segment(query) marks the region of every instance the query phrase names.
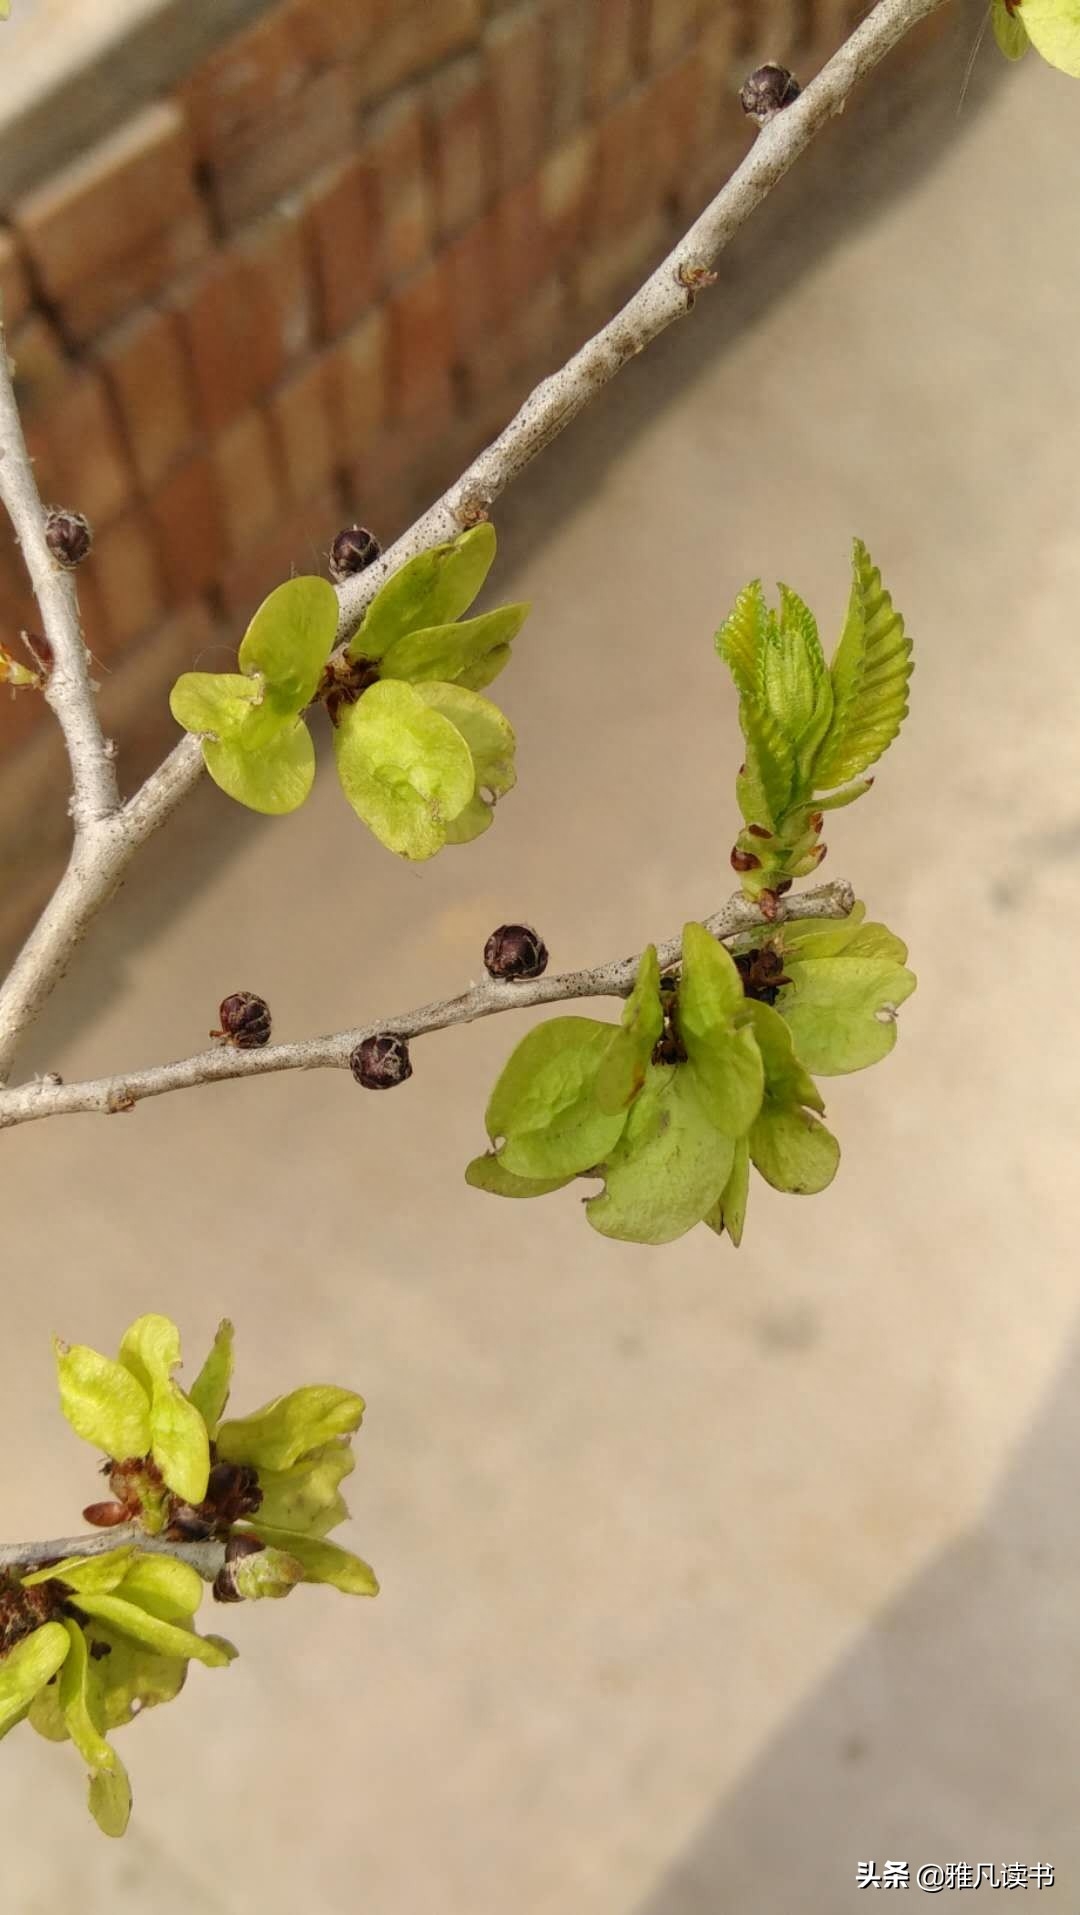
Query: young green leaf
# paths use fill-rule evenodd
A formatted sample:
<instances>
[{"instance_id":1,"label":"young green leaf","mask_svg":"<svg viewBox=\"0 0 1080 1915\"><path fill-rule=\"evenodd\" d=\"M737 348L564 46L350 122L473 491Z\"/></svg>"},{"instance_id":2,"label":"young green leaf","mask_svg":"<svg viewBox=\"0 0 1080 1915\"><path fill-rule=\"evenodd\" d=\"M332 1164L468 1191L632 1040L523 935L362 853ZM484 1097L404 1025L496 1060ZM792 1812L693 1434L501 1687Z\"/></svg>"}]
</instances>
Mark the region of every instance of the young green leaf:
<instances>
[{"instance_id":1,"label":"young green leaf","mask_svg":"<svg viewBox=\"0 0 1080 1915\"><path fill-rule=\"evenodd\" d=\"M798 1056L810 1071L823 1075L840 1074L872 1066L890 1052L896 1040L895 1012L916 988L916 977L905 967L906 946L882 925L865 924L854 927L854 934L832 951L816 949L812 938L789 940L785 929L784 967L791 984L782 988L775 1007L789 1028Z\"/></svg>"},{"instance_id":2,"label":"young green leaf","mask_svg":"<svg viewBox=\"0 0 1080 1915\"><path fill-rule=\"evenodd\" d=\"M308 1535L323 1536L347 1519L348 1511L338 1486L354 1469L354 1458L349 1445L335 1439L314 1450L302 1460L283 1470L259 1469L259 1486L262 1496L258 1516L273 1526Z\"/></svg>"},{"instance_id":3,"label":"young green leaf","mask_svg":"<svg viewBox=\"0 0 1080 1915\"><path fill-rule=\"evenodd\" d=\"M38 1691L48 1683L66 1658L70 1646L68 1634L62 1623L49 1621L14 1644L0 1660L0 1736L24 1716Z\"/></svg>"},{"instance_id":4,"label":"young green leaf","mask_svg":"<svg viewBox=\"0 0 1080 1915\"><path fill-rule=\"evenodd\" d=\"M202 1580L193 1566L173 1557L140 1553L129 1566L116 1592L126 1602L137 1604L149 1614L165 1622L187 1625L200 1608L203 1592Z\"/></svg>"},{"instance_id":5,"label":"young green leaf","mask_svg":"<svg viewBox=\"0 0 1080 1915\"><path fill-rule=\"evenodd\" d=\"M350 656L380 660L393 642L411 633L455 621L468 609L482 587L495 556L496 537L493 525L485 521L449 542L423 552L395 572L379 590L349 648Z\"/></svg>"},{"instance_id":6,"label":"young green leaf","mask_svg":"<svg viewBox=\"0 0 1080 1915\"><path fill-rule=\"evenodd\" d=\"M751 1003L754 1031L765 1073L766 1094L775 1102L806 1106L820 1113L824 1111L824 1103L811 1077L796 1054L792 1033L784 1019L776 1009L760 1001Z\"/></svg>"},{"instance_id":7,"label":"young green leaf","mask_svg":"<svg viewBox=\"0 0 1080 1915\"><path fill-rule=\"evenodd\" d=\"M845 948L865 921L866 907L862 901L856 901L848 915L838 920L784 920L779 933L785 957L789 953L794 956L825 956ZM776 939L775 927L766 926L749 936L747 942L769 942Z\"/></svg>"},{"instance_id":8,"label":"young green leaf","mask_svg":"<svg viewBox=\"0 0 1080 1915\"><path fill-rule=\"evenodd\" d=\"M769 616L761 580L754 580L739 593L731 613L714 637L718 653L728 666L740 696L757 700L761 692L764 650L768 634Z\"/></svg>"},{"instance_id":9,"label":"young green leaf","mask_svg":"<svg viewBox=\"0 0 1080 1915\"><path fill-rule=\"evenodd\" d=\"M89 1616L100 1620L122 1636L159 1654L197 1660L209 1667L224 1667L230 1658L218 1645L186 1628L151 1615L140 1603L126 1601L116 1594L96 1593L80 1595L79 1607Z\"/></svg>"},{"instance_id":10,"label":"young green leaf","mask_svg":"<svg viewBox=\"0 0 1080 1915\"><path fill-rule=\"evenodd\" d=\"M468 1165L465 1174L466 1182L472 1187L504 1197L522 1199L539 1197L565 1187L574 1180L572 1175L536 1179L520 1177L507 1170L496 1153L490 1152L473 1159Z\"/></svg>"},{"instance_id":11,"label":"young green leaf","mask_svg":"<svg viewBox=\"0 0 1080 1915\"><path fill-rule=\"evenodd\" d=\"M338 618L338 601L332 585L320 576L293 577L272 591L255 613L239 648L238 662L244 674L259 672L265 676L268 702L284 717L296 715L313 700L335 640Z\"/></svg>"},{"instance_id":12,"label":"young green leaf","mask_svg":"<svg viewBox=\"0 0 1080 1915\"><path fill-rule=\"evenodd\" d=\"M131 1810L131 1788L124 1765L101 1731L101 1675L90 1659L86 1638L81 1628L73 1621L66 1621L71 1646L60 1672L58 1702L66 1730L89 1770L88 1807L98 1825L105 1834L118 1838L126 1832Z\"/></svg>"},{"instance_id":13,"label":"young green leaf","mask_svg":"<svg viewBox=\"0 0 1080 1915\"><path fill-rule=\"evenodd\" d=\"M494 704L461 685L424 682L413 688L429 708L448 720L462 736L472 758L475 792L462 811L446 825L445 838L448 845L469 842L490 826L494 815L492 802L505 794L516 783L514 732L508 720Z\"/></svg>"},{"instance_id":14,"label":"young green leaf","mask_svg":"<svg viewBox=\"0 0 1080 1915\"><path fill-rule=\"evenodd\" d=\"M643 1085L652 1053L664 1029L664 1015L660 992L660 975L655 946L649 945L642 955L632 991L624 1008L620 1027L614 1031L596 1078L596 1098L600 1109L609 1115L624 1111Z\"/></svg>"},{"instance_id":15,"label":"young green leaf","mask_svg":"<svg viewBox=\"0 0 1080 1915\"><path fill-rule=\"evenodd\" d=\"M760 1108L764 1083L761 1057L751 1027L734 1028L733 1019L745 1010L746 1001L739 973L729 953L700 924L688 923L683 930L683 970L678 992L677 1011L678 1028L704 1104L715 1127L728 1137L737 1138L745 1133Z\"/></svg>"},{"instance_id":16,"label":"young green leaf","mask_svg":"<svg viewBox=\"0 0 1080 1915\"><path fill-rule=\"evenodd\" d=\"M1019 10L1019 18L1032 44L1049 63L1073 77L1080 77L1080 0L1022 0Z\"/></svg>"},{"instance_id":17,"label":"young green leaf","mask_svg":"<svg viewBox=\"0 0 1080 1915\"><path fill-rule=\"evenodd\" d=\"M526 603L506 605L472 619L421 629L395 639L381 659L381 676L414 682L432 680L445 683L457 683L475 691L492 682L509 660L511 643L521 629L530 608Z\"/></svg>"},{"instance_id":18,"label":"young green leaf","mask_svg":"<svg viewBox=\"0 0 1080 1915\"><path fill-rule=\"evenodd\" d=\"M116 1588L123 1579L135 1555L135 1544L126 1544L94 1557L68 1557L22 1578L23 1587L32 1587L50 1580L59 1580L69 1584L73 1590L100 1590L108 1592Z\"/></svg>"},{"instance_id":19,"label":"young green leaf","mask_svg":"<svg viewBox=\"0 0 1080 1915\"><path fill-rule=\"evenodd\" d=\"M759 1174L774 1188L792 1194L816 1194L826 1187L835 1175L840 1153L838 1142L814 1114L794 1105L780 1104L767 1097L749 1136L750 1157Z\"/></svg>"},{"instance_id":20,"label":"young green leaf","mask_svg":"<svg viewBox=\"0 0 1080 1915\"><path fill-rule=\"evenodd\" d=\"M33 1698L24 1715L33 1730L44 1739L57 1743L68 1741L70 1737L59 1702L59 1684L51 1680ZM23 1718L18 1717L9 1723L8 1730L0 1728L0 1739Z\"/></svg>"},{"instance_id":21,"label":"young green leaf","mask_svg":"<svg viewBox=\"0 0 1080 1915\"><path fill-rule=\"evenodd\" d=\"M820 1094L795 1053L790 1032L774 1008L755 1000L752 1006L755 1031L765 1069L765 1094L760 1113L749 1131L749 1155L763 1178L780 1191L809 1195L824 1188L834 1177L840 1151L835 1139L811 1112L824 1110Z\"/></svg>"},{"instance_id":22,"label":"young green leaf","mask_svg":"<svg viewBox=\"0 0 1080 1915\"><path fill-rule=\"evenodd\" d=\"M90 1678L92 1667L84 1632L76 1622L65 1620L70 1647L59 1674L59 1704L69 1736L88 1767L92 1780L96 1774L104 1772L115 1776L122 1771L122 1764L102 1733L95 1719ZM127 1819L124 1814L121 1826L110 1826L105 1832L123 1834ZM130 1789L127 1789L127 1807L130 1811Z\"/></svg>"},{"instance_id":23,"label":"young green leaf","mask_svg":"<svg viewBox=\"0 0 1080 1915\"><path fill-rule=\"evenodd\" d=\"M897 734L908 710L907 695L912 669L910 640L906 637L902 617L897 613L865 546L857 539L853 548L853 583L845 625L830 669L834 702L833 717L813 765L814 787L826 791L858 776L882 755Z\"/></svg>"},{"instance_id":24,"label":"young green leaf","mask_svg":"<svg viewBox=\"0 0 1080 1915\"><path fill-rule=\"evenodd\" d=\"M436 854L446 842L448 825L461 814L474 795L476 778L471 752L459 729L426 701L419 689L398 681L383 681L372 685L359 701L344 712L333 736L339 777L348 802L384 845L407 859L424 860Z\"/></svg>"},{"instance_id":25,"label":"young green leaf","mask_svg":"<svg viewBox=\"0 0 1080 1915\"><path fill-rule=\"evenodd\" d=\"M600 1108L596 1090L597 1076L612 1039L612 1026L595 1020L574 1016L556 1018L534 1027L516 1047L496 1083L486 1113L486 1127L493 1144L504 1138L498 1161L518 1177L543 1180L567 1177L583 1172L607 1157L625 1124L625 1111L610 1114Z\"/></svg>"},{"instance_id":26,"label":"young green leaf","mask_svg":"<svg viewBox=\"0 0 1080 1915\"><path fill-rule=\"evenodd\" d=\"M748 1198L750 1161L748 1137L737 1138L731 1173L718 1202L703 1220L717 1235L726 1232L735 1248L741 1244Z\"/></svg>"},{"instance_id":27,"label":"young green leaf","mask_svg":"<svg viewBox=\"0 0 1080 1915\"><path fill-rule=\"evenodd\" d=\"M62 1412L77 1434L113 1458L122 1459L146 1455L150 1442L150 1403L146 1393L127 1368L84 1346L55 1343Z\"/></svg>"},{"instance_id":28,"label":"young green leaf","mask_svg":"<svg viewBox=\"0 0 1080 1915\"><path fill-rule=\"evenodd\" d=\"M229 1398L233 1366L233 1324L225 1318L219 1325L210 1351L189 1393L191 1401L202 1417L211 1438L215 1436Z\"/></svg>"},{"instance_id":29,"label":"young green leaf","mask_svg":"<svg viewBox=\"0 0 1080 1915\"><path fill-rule=\"evenodd\" d=\"M799 757L811 761L831 717L832 698L827 670L818 635L816 622L805 603L787 586L780 585L780 620L769 619L762 656L761 683L764 703L786 736L794 743Z\"/></svg>"},{"instance_id":30,"label":"young green leaf","mask_svg":"<svg viewBox=\"0 0 1080 1915\"><path fill-rule=\"evenodd\" d=\"M198 1411L173 1380L155 1384L151 1408L151 1453L167 1487L185 1502L193 1505L201 1502L206 1495L210 1466L209 1438L206 1426Z\"/></svg>"},{"instance_id":31,"label":"young green leaf","mask_svg":"<svg viewBox=\"0 0 1080 1915\"><path fill-rule=\"evenodd\" d=\"M170 694L170 709L174 718L185 730L198 736L208 736L226 742L247 741L252 747L259 741L251 732L252 716L263 704L263 684L261 679L234 673L188 672L178 678ZM280 721L274 718L271 729L276 729Z\"/></svg>"},{"instance_id":32,"label":"young green leaf","mask_svg":"<svg viewBox=\"0 0 1080 1915\"><path fill-rule=\"evenodd\" d=\"M360 1427L365 1407L363 1399L351 1391L332 1385L308 1385L279 1397L246 1416L221 1423L216 1445L219 1457L227 1462L248 1463L260 1469L287 1470L304 1456L339 1436L350 1434Z\"/></svg>"},{"instance_id":33,"label":"young green leaf","mask_svg":"<svg viewBox=\"0 0 1080 1915\"><path fill-rule=\"evenodd\" d=\"M263 815L285 815L299 808L309 795L315 776L315 751L310 734L303 720L288 721L276 736L251 751L236 744L204 740L202 748L206 768L219 787L238 802Z\"/></svg>"},{"instance_id":34,"label":"young green leaf","mask_svg":"<svg viewBox=\"0 0 1080 1915\"><path fill-rule=\"evenodd\" d=\"M600 1234L626 1241L660 1245L677 1239L702 1220L716 1203L730 1176L734 1157L734 1142L716 1131L691 1071L682 1066L650 1065L641 1091L630 1108L622 1134L603 1165L605 1192L586 1201L585 1208L589 1222Z\"/></svg>"},{"instance_id":35,"label":"young green leaf","mask_svg":"<svg viewBox=\"0 0 1080 1915\"><path fill-rule=\"evenodd\" d=\"M160 1655L115 1633L99 1622L93 1622L88 1631L90 1641L99 1643L110 1652L96 1665L100 1673L102 1725L106 1731L130 1722L139 1711L174 1699L183 1687L187 1676L188 1662L171 1655ZM36 1708L31 1715L32 1724L43 1734L49 1731L38 1723Z\"/></svg>"},{"instance_id":36,"label":"young green leaf","mask_svg":"<svg viewBox=\"0 0 1080 1915\"><path fill-rule=\"evenodd\" d=\"M148 1397L152 1396L155 1387L170 1380L181 1359L181 1343L179 1329L171 1319L161 1315L147 1314L135 1320L124 1332L119 1349L119 1361L135 1377Z\"/></svg>"},{"instance_id":37,"label":"young green leaf","mask_svg":"<svg viewBox=\"0 0 1080 1915\"><path fill-rule=\"evenodd\" d=\"M1018 11L1011 11L1005 0L991 0L991 22L996 42L1005 57L1015 61L1024 55L1031 43Z\"/></svg>"},{"instance_id":38,"label":"young green leaf","mask_svg":"<svg viewBox=\"0 0 1080 1915\"><path fill-rule=\"evenodd\" d=\"M739 715L746 748L746 767L737 780L737 797L746 822L759 824L771 830L778 827L791 806L802 794L796 789L797 767L794 745L763 701L744 696L740 701Z\"/></svg>"},{"instance_id":39,"label":"young green leaf","mask_svg":"<svg viewBox=\"0 0 1080 1915\"><path fill-rule=\"evenodd\" d=\"M297 1560L304 1570L304 1581L311 1583L325 1583L345 1593L366 1596L378 1595L379 1585L372 1568L358 1557L337 1545L321 1539L265 1524L255 1517L244 1533L254 1534L269 1546L284 1551Z\"/></svg>"},{"instance_id":40,"label":"young green leaf","mask_svg":"<svg viewBox=\"0 0 1080 1915\"><path fill-rule=\"evenodd\" d=\"M107 1835L118 1838L125 1833L130 1816L132 1801L130 1782L123 1764L117 1756L115 1768L95 1770L90 1777L88 1795L88 1806L97 1826Z\"/></svg>"}]
</instances>

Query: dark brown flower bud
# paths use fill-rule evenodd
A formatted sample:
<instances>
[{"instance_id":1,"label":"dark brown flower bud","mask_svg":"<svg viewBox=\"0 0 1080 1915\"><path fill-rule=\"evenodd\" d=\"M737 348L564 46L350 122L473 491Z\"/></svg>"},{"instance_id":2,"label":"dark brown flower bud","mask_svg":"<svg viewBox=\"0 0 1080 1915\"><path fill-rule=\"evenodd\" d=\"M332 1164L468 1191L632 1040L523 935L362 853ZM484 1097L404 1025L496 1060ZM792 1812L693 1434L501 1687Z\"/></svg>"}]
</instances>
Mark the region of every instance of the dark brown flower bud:
<instances>
[{"instance_id":1,"label":"dark brown flower bud","mask_svg":"<svg viewBox=\"0 0 1080 1915\"><path fill-rule=\"evenodd\" d=\"M774 835L771 830L757 823L752 823L747 828L750 834L762 839L771 839Z\"/></svg>"},{"instance_id":2,"label":"dark brown flower bud","mask_svg":"<svg viewBox=\"0 0 1080 1915\"><path fill-rule=\"evenodd\" d=\"M761 126L765 125L775 114L798 98L801 88L789 69L772 63L766 63L755 70L743 84L739 97L743 111Z\"/></svg>"},{"instance_id":3,"label":"dark brown flower bud","mask_svg":"<svg viewBox=\"0 0 1080 1915\"><path fill-rule=\"evenodd\" d=\"M730 861L734 870L739 873L745 873L761 867L761 861L755 854L742 851L737 845L731 852Z\"/></svg>"},{"instance_id":4,"label":"dark brown flower bud","mask_svg":"<svg viewBox=\"0 0 1080 1915\"><path fill-rule=\"evenodd\" d=\"M53 507L46 510L45 537L53 557L66 568L76 568L88 555L93 545L93 534L89 523L83 515L75 511Z\"/></svg>"},{"instance_id":5,"label":"dark brown flower bud","mask_svg":"<svg viewBox=\"0 0 1080 1915\"><path fill-rule=\"evenodd\" d=\"M231 1535L226 1543L224 1564L212 1583L212 1595L218 1602L235 1602L243 1600L236 1584L236 1565L246 1557L262 1552L265 1546L256 1536L243 1534Z\"/></svg>"},{"instance_id":6,"label":"dark brown flower bud","mask_svg":"<svg viewBox=\"0 0 1080 1915\"><path fill-rule=\"evenodd\" d=\"M265 1000L252 992L237 992L226 997L219 1006L220 1029L210 1032L211 1037L222 1038L239 1048L259 1048L268 1043L271 1035L271 1012Z\"/></svg>"},{"instance_id":7,"label":"dark brown flower bud","mask_svg":"<svg viewBox=\"0 0 1080 1915\"><path fill-rule=\"evenodd\" d=\"M355 1080L364 1087L375 1090L395 1087L413 1075L407 1040L395 1034L383 1033L364 1039L351 1054L350 1067Z\"/></svg>"},{"instance_id":8,"label":"dark brown flower bud","mask_svg":"<svg viewBox=\"0 0 1080 1915\"><path fill-rule=\"evenodd\" d=\"M824 821L824 816L823 812L819 810L811 814L808 820L809 826L812 831L816 833L820 832L823 827Z\"/></svg>"},{"instance_id":9,"label":"dark brown flower bud","mask_svg":"<svg viewBox=\"0 0 1080 1915\"><path fill-rule=\"evenodd\" d=\"M516 980L537 978L543 974L548 965L548 951L543 941L533 928L518 923L498 927L487 940L484 950L484 964L490 976L500 980Z\"/></svg>"},{"instance_id":10,"label":"dark brown flower bud","mask_svg":"<svg viewBox=\"0 0 1080 1915\"><path fill-rule=\"evenodd\" d=\"M356 525L342 529L333 540L330 550L328 563L331 577L338 582L365 569L377 560L381 553L380 543L370 531L363 527Z\"/></svg>"}]
</instances>

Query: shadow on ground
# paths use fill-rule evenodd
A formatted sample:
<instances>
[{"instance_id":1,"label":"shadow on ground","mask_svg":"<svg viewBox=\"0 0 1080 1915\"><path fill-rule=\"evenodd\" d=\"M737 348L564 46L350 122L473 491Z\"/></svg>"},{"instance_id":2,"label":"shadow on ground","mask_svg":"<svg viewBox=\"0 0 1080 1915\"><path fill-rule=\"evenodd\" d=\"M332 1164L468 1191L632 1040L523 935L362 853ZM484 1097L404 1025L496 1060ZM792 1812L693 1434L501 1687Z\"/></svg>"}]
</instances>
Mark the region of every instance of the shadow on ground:
<instances>
[{"instance_id":1,"label":"shadow on ground","mask_svg":"<svg viewBox=\"0 0 1080 1915\"><path fill-rule=\"evenodd\" d=\"M888 1604L791 1718L639 1910L639 1915L707 1915L730 1907L745 1915L831 1915L875 1901L855 1884L859 1860L904 1859L910 1866L912 1894L920 1864L985 1863L1053 1864L1057 1876L1046 1906L1074 1905L1080 1846L1075 1809L1080 1762L1080 1628L1080 1528L1075 1521L1076 1485L1080 1477L1080 1346L1076 1345L980 1524L949 1547Z\"/></svg>"}]
</instances>

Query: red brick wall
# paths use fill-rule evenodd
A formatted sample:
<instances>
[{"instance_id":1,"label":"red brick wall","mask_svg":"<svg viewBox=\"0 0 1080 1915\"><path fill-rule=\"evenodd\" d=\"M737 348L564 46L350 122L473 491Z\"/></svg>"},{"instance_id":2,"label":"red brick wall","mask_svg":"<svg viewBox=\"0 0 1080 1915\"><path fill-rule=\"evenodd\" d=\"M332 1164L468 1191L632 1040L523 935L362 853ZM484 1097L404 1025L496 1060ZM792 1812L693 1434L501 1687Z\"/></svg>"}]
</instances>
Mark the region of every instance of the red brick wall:
<instances>
[{"instance_id":1,"label":"red brick wall","mask_svg":"<svg viewBox=\"0 0 1080 1915\"><path fill-rule=\"evenodd\" d=\"M259 598L293 569L316 569L337 526L355 514L386 538L509 414L534 379L580 339L726 177L751 140L735 96L740 75L768 56L812 74L865 7L860 0L281 0L158 99L7 207L0 228L0 285L26 429L46 500L82 509L95 525L95 550L79 575L86 630L128 789L175 738L165 699L175 674L208 653L222 667ZM64 780L51 720L37 696L0 694L0 856L9 864L14 843L41 888L65 847ZM0 638L36 621L7 528L0 535ZM0 939L27 907L9 882L0 909Z\"/></svg>"}]
</instances>

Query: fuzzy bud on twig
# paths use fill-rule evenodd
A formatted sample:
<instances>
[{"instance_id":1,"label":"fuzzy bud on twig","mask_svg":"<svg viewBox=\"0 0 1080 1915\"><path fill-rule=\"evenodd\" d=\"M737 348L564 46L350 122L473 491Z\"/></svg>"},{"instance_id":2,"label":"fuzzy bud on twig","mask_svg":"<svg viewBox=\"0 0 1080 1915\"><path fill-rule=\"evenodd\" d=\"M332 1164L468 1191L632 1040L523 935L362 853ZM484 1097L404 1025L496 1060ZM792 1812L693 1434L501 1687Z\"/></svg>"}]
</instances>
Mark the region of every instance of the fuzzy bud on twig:
<instances>
[{"instance_id":1,"label":"fuzzy bud on twig","mask_svg":"<svg viewBox=\"0 0 1080 1915\"><path fill-rule=\"evenodd\" d=\"M395 1087L413 1075L407 1040L395 1034L383 1033L365 1039L355 1048L350 1057L350 1068L355 1079L363 1087L376 1090Z\"/></svg>"},{"instance_id":2,"label":"fuzzy bud on twig","mask_svg":"<svg viewBox=\"0 0 1080 1915\"><path fill-rule=\"evenodd\" d=\"M76 511L53 507L46 512L45 537L50 551L59 564L69 569L76 567L90 554L93 542L93 533L88 520Z\"/></svg>"},{"instance_id":3,"label":"fuzzy bud on twig","mask_svg":"<svg viewBox=\"0 0 1080 1915\"><path fill-rule=\"evenodd\" d=\"M263 1047L271 1037L271 1012L265 1000L252 992L237 992L226 997L219 1006L220 1029L210 1032L211 1037L222 1038L241 1049Z\"/></svg>"},{"instance_id":4,"label":"fuzzy bud on twig","mask_svg":"<svg viewBox=\"0 0 1080 1915\"><path fill-rule=\"evenodd\" d=\"M532 927L519 924L499 926L488 939L484 951L484 965L491 977L501 980L537 978L543 974L548 965L548 951L542 939Z\"/></svg>"},{"instance_id":5,"label":"fuzzy bud on twig","mask_svg":"<svg viewBox=\"0 0 1080 1915\"><path fill-rule=\"evenodd\" d=\"M798 98L801 90L799 84L788 69L773 63L766 63L751 73L741 88L739 97L742 110L757 123L759 127L763 126L778 112Z\"/></svg>"},{"instance_id":6,"label":"fuzzy bud on twig","mask_svg":"<svg viewBox=\"0 0 1080 1915\"><path fill-rule=\"evenodd\" d=\"M378 559L381 553L380 543L368 529L356 525L342 529L333 540L329 553L328 566L332 578L339 582L345 578L364 570Z\"/></svg>"}]
</instances>

